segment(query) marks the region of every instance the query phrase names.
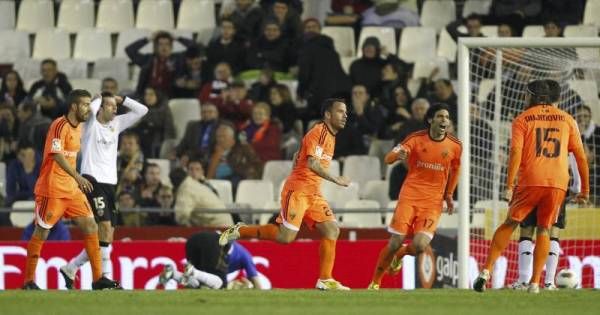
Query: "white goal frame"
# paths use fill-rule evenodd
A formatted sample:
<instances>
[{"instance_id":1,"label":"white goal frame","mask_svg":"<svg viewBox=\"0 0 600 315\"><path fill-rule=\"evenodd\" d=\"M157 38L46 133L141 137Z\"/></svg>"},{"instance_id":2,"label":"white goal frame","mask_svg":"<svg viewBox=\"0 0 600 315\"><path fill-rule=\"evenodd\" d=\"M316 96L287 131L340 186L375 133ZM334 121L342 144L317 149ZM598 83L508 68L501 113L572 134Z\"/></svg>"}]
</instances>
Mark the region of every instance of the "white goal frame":
<instances>
[{"instance_id":1,"label":"white goal frame","mask_svg":"<svg viewBox=\"0 0 600 315\"><path fill-rule=\"evenodd\" d=\"M468 269L470 249L470 236L469 219L471 207L469 195L470 185L470 113L469 109L471 96L471 91L469 82L470 76L470 58L469 49L481 47L498 48L563 48L567 47L600 48L600 38L582 38L578 37L568 38L467 38L463 37L458 40L457 48L458 52L458 116L460 123L458 127L458 136L463 145L461 161L460 177L458 191L459 215L457 252L458 264L458 286L461 290L470 288ZM494 130L495 138L494 145L496 150L498 145L498 131ZM501 72L502 62L496 62L496 74ZM501 106L495 106L496 113L495 117L499 117ZM498 200L498 189L494 189L494 200ZM500 102L501 93L496 93L496 102ZM500 50L495 58L501 59L502 55ZM501 80L501 75L496 75L497 81ZM500 88L502 84L496 84L496 89ZM495 180L494 187L498 185Z\"/></svg>"}]
</instances>

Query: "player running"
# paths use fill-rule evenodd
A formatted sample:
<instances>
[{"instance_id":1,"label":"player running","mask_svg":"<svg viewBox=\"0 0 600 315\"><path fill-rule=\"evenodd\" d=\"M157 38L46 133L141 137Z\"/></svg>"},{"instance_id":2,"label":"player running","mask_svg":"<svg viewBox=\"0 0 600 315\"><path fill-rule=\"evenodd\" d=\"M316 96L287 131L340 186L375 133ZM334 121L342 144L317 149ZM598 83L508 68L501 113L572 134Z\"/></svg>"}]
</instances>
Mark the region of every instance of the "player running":
<instances>
[{"instance_id":1,"label":"player running","mask_svg":"<svg viewBox=\"0 0 600 315\"><path fill-rule=\"evenodd\" d=\"M400 269L402 258L406 254L415 256L427 249L433 237L441 214L444 200L446 201L448 214L452 214L454 209L452 196L457 186L462 148L461 141L446 132L451 122L449 114L449 107L445 104L437 103L428 109L425 118L426 122L430 127L426 130L418 131L407 136L405 140L385 156L385 163L391 164L397 161L407 162L409 171L400 191L394 215L388 227L388 231L391 235L387 246L381 250L372 280L367 289L378 290L384 274L390 269L395 273ZM409 245L401 247L406 238L413 238Z\"/></svg>"},{"instance_id":2,"label":"player running","mask_svg":"<svg viewBox=\"0 0 600 315\"><path fill-rule=\"evenodd\" d=\"M203 286L214 289L228 288L227 274L244 269L246 278L250 280L251 286L255 289L261 289L261 286L256 267L248 250L236 242L233 242L223 247L219 245L219 234L212 232L200 232L191 236L186 242L185 250L187 262L183 273L175 269L173 265L166 265L160 275L159 282L163 286L171 280L175 280L178 284L193 288L199 288Z\"/></svg>"},{"instance_id":3,"label":"player running","mask_svg":"<svg viewBox=\"0 0 600 315\"><path fill-rule=\"evenodd\" d=\"M557 108L560 97L560 85L554 80L537 80L528 84L526 101L530 106L512 122L512 137L507 179L507 189L506 198L510 200L508 216L505 222L498 227L493 237L483 269L473 285L476 291L483 292L490 277L490 271L496 260L508 244L515 228L536 208L537 226L532 276L529 282L528 292L538 293L542 269L550 248L549 231L550 226L555 223L565 196L569 180L568 165L568 153L573 151L581 179L581 191L576 197L577 202L583 204L589 200L589 170L580 135L576 122L569 114ZM517 178L517 184L515 188L515 178Z\"/></svg>"},{"instance_id":4,"label":"player running","mask_svg":"<svg viewBox=\"0 0 600 315\"><path fill-rule=\"evenodd\" d=\"M93 186L92 191L86 193L88 201L92 206L95 219L98 225L102 266L103 273L110 276L109 266L111 249L110 245L113 239L114 229L117 217L115 201L115 189L117 182L117 159L119 134L137 122L148 112L148 108L132 98L116 96L109 92L103 92L100 97L93 100L90 105L92 118L85 123L82 144L82 152L81 171L83 175ZM87 253L84 249L80 254L70 261L70 263L59 268L68 289L73 289L73 284L77 270L90 259ZM118 106L126 106L129 110L128 114L116 115Z\"/></svg>"},{"instance_id":5,"label":"player running","mask_svg":"<svg viewBox=\"0 0 600 315\"><path fill-rule=\"evenodd\" d=\"M332 272L335 260L336 241L339 235L339 227L332 211L320 191L322 178L341 186L347 187L350 183L349 179L343 176L335 177L330 174L328 169L334 153L335 141L335 136L345 125L347 117L346 103L339 99L325 99L322 108L322 115L323 121L315 125L304 137L299 151L295 159L295 164L291 174L287 179L281 194L281 210L276 224L270 224L258 226L245 226L239 223L223 232L219 241L222 246L226 245L229 241L241 238L255 238L275 241L286 244L292 242L296 237L300 227L303 223L311 229L316 227L322 235L319 252L320 256L320 274L315 288L322 290L350 290L339 282L333 279Z\"/></svg>"},{"instance_id":6,"label":"player running","mask_svg":"<svg viewBox=\"0 0 600 315\"><path fill-rule=\"evenodd\" d=\"M77 89L70 92L67 98L68 114L53 121L46 136L42 166L35 187L35 229L27 247L27 254L23 290L40 290L34 281L34 276L38 260L43 244L47 237L50 229L63 217L72 219L83 231L85 250L90 258L93 277L92 289L96 290L120 288L117 283L103 276L98 236L98 228L92 212L84 194L90 192L94 189L91 182L76 172L76 163L77 155L80 149L81 123L87 121L90 113L90 105L91 97L90 93L84 90Z\"/></svg>"}]
</instances>

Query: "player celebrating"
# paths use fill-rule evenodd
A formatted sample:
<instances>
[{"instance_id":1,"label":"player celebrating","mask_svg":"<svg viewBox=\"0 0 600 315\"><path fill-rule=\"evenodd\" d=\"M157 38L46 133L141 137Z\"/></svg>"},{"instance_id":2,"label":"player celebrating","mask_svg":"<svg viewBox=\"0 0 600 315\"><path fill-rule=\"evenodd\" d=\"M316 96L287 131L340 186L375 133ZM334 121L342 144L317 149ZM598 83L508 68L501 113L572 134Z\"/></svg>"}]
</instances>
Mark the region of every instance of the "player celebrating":
<instances>
[{"instance_id":1,"label":"player celebrating","mask_svg":"<svg viewBox=\"0 0 600 315\"><path fill-rule=\"evenodd\" d=\"M113 237L116 220L115 189L117 182L117 148L120 133L140 120L148 111L147 107L132 99L127 97L116 96L109 92L103 92L100 97L93 100L90 105L92 117L85 124L82 142L82 156L81 171L84 177L92 183L93 190L87 193L87 198L92 207L95 219L99 226L99 235L103 274L109 275L110 247ZM65 280L66 288L72 289L77 269L89 260L88 253L84 250L68 264L60 268L60 272ZM126 106L130 111L126 114L116 116L118 105Z\"/></svg>"},{"instance_id":2,"label":"player celebrating","mask_svg":"<svg viewBox=\"0 0 600 315\"><path fill-rule=\"evenodd\" d=\"M533 257L532 256L534 246L532 239L536 224L536 210L533 210L521 223L518 250L518 259L519 279L509 287L515 290L523 290L528 289L528 283L531 278ZM554 282L560 254L560 245L559 240L560 230L565 228L566 224L566 205L567 201L565 200L562 205L556 222L552 226L550 230L550 249L545 263L546 268L544 284L544 289L551 290L556 290L556 286ZM575 195L581 191L581 182L574 157L571 152L569 155L569 164L573 178L569 190Z\"/></svg>"},{"instance_id":3,"label":"player celebrating","mask_svg":"<svg viewBox=\"0 0 600 315\"><path fill-rule=\"evenodd\" d=\"M405 140L385 156L385 163L391 164L397 161L407 162L409 171L400 191L396 208L388 230L391 235L387 246L382 249L379 256L372 281L367 289L378 290L383 276L389 268L398 270L403 255L417 255L425 250L433 238L442 210L444 199L447 204L448 213L452 214L454 209L452 196L457 185L462 149L461 141L446 132L447 127L451 124L448 105L437 103L428 109L425 118L429 129L411 133ZM408 245L401 248L405 238L412 238L412 242Z\"/></svg>"},{"instance_id":4,"label":"player celebrating","mask_svg":"<svg viewBox=\"0 0 600 315\"><path fill-rule=\"evenodd\" d=\"M159 283L164 286L171 279L182 285L192 288L198 288L202 285L212 289L228 288L227 278L227 274L233 272L244 269L247 278L251 281L251 286L256 289L261 289L256 267L249 252L241 245L234 241L228 245L221 247L218 242L219 238L219 234L212 232L201 232L191 236L186 242L186 247L185 247L187 263L184 268L184 272L179 272L171 265L166 265L163 270L159 278Z\"/></svg>"},{"instance_id":5,"label":"player celebrating","mask_svg":"<svg viewBox=\"0 0 600 315\"><path fill-rule=\"evenodd\" d=\"M97 228L92 212L83 192L88 193L93 190L93 185L76 171L76 163L77 155L80 149L81 123L86 121L89 117L91 96L88 91L76 89L70 92L67 98L68 112L65 116L55 119L51 125L46 136L42 166L34 191L36 197L35 218L36 226L30 241L28 242L24 284L23 289L30 290L37 290L41 289L34 282L34 274L43 244L47 237L50 229L63 217L72 219L83 231L85 249L90 259L93 276L92 288L96 290L101 289L112 289L120 287L117 283L103 276Z\"/></svg>"},{"instance_id":6,"label":"player celebrating","mask_svg":"<svg viewBox=\"0 0 600 315\"><path fill-rule=\"evenodd\" d=\"M323 121L315 125L304 137L299 151L296 156L294 168L285 183L281 196L281 211L276 224L270 224L259 226L245 226L239 223L223 232L219 241L222 246L226 245L229 241L241 238L258 238L264 240L271 240L283 243L290 243L295 239L302 223L311 228L317 227L322 236L319 253L320 257L320 274L315 288L322 290L350 290L339 282L333 279L332 274L335 258L336 241L339 234L339 228L332 211L320 191L321 179L323 178L341 186L347 187L350 183L349 179L342 176L334 177L327 171L334 154L335 136L338 131L344 128L347 117L346 103L339 99L325 99L322 108Z\"/></svg>"},{"instance_id":7,"label":"player celebrating","mask_svg":"<svg viewBox=\"0 0 600 315\"><path fill-rule=\"evenodd\" d=\"M569 180L568 165L568 152L573 152L581 178L581 191L576 197L577 202L586 204L589 197L589 171L579 131L576 122L569 114L557 108L560 97L560 85L554 80L537 80L528 84L527 89L528 94L526 100L529 106L525 111L515 118L512 124L512 137L507 178L507 189L506 198L510 200L508 217L504 223L498 227L493 237L483 269L473 285L476 291L483 292L490 277L490 271L496 260L508 244L513 231L528 214L536 207L537 227L532 276L529 282L528 292L539 293L539 283L543 266L549 251L549 228L557 219L558 213L565 196ZM518 182L515 189L515 177Z\"/></svg>"}]
</instances>

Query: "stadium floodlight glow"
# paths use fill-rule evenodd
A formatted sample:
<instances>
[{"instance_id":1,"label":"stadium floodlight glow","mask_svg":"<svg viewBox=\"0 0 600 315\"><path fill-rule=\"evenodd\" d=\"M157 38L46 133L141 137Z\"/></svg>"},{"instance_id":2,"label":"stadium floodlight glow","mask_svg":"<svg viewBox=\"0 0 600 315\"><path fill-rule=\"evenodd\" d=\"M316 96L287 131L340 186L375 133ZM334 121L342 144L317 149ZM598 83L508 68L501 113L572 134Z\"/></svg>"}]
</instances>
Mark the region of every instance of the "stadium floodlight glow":
<instances>
[{"instance_id":1,"label":"stadium floodlight glow","mask_svg":"<svg viewBox=\"0 0 600 315\"><path fill-rule=\"evenodd\" d=\"M506 206L502 199L506 161L503 155L507 153L512 115L522 111L524 87L529 80L548 78L559 81L563 90L561 101L568 111L582 101L593 109L595 115L599 115L600 109L597 92L600 85L600 38L458 38L458 136L463 144L462 161L458 192L459 196L458 255L459 288L466 289L470 287L480 264L472 257L476 254L486 256L490 235L502 221ZM472 124L472 118L483 120L491 127L492 133L489 139L481 139L483 132L478 123ZM473 95L480 104L479 108L483 113L472 114L470 110ZM483 213L474 211L475 202L487 202ZM505 254L509 260L516 259L514 253ZM480 239L482 244L473 250L470 246L477 243ZM504 277L494 283L496 287L502 284ZM596 95L585 93L595 88ZM503 264L505 269L508 263L504 260ZM577 90L576 85L585 87ZM596 122L600 122L600 118L596 116ZM477 165L481 160L485 160L481 165ZM482 141L490 146L484 147Z\"/></svg>"}]
</instances>

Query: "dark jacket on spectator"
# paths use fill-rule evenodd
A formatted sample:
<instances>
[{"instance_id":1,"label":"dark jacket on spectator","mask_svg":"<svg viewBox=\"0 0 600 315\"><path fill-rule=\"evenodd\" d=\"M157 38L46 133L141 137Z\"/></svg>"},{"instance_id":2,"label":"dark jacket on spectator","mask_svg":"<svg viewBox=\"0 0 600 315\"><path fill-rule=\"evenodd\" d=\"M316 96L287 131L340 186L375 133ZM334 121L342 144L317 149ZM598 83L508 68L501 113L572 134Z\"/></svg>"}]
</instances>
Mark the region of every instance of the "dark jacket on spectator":
<instances>
[{"instance_id":1,"label":"dark jacket on spectator","mask_svg":"<svg viewBox=\"0 0 600 315\"><path fill-rule=\"evenodd\" d=\"M140 121L134 129L140 137L140 145L143 153L146 158L158 158L163 140L175 138L175 130L173 117L170 109L165 102L160 102L154 106L148 106L149 111Z\"/></svg>"},{"instance_id":2,"label":"dark jacket on spectator","mask_svg":"<svg viewBox=\"0 0 600 315\"><path fill-rule=\"evenodd\" d=\"M299 56L298 63L299 69L297 94L308 103L308 118L313 119L320 116L320 109L321 103L324 99L335 96L346 95L351 88L351 83L347 74L343 71L338 53L334 50L333 41L330 37L323 35L306 36L303 45L298 55Z\"/></svg>"},{"instance_id":3,"label":"dark jacket on spectator","mask_svg":"<svg viewBox=\"0 0 600 315\"><path fill-rule=\"evenodd\" d=\"M177 155L180 156L187 153L192 154L199 153L199 154L210 149L210 145L213 141L214 135L219 121L204 121L198 120L194 121L188 122L184 135L182 139L176 148Z\"/></svg>"},{"instance_id":4,"label":"dark jacket on spectator","mask_svg":"<svg viewBox=\"0 0 600 315\"><path fill-rule=\"evenodd\" d=\"M43 152L45 143L45 139L47 131L52 121L48 117L42 116L39 112L35 112L29 119L25 121L20 123L18 133L18 137L17 141L25 141L33 144L34 148L37 152Z\"/></svg>"},{"instance_id":5,"label":"dark jacket on spectator","mask_svg":"<svg viewBox=\"0 0 600 315\"><path fill-rule=\"evenodd\" d=\"M261 32L262 25L264 17L264 13L262 9L257 6L253 6L246 12L242 12L238 10L234 11L229 18L233 21L237 31L237 35L245 42L250 42L257 38Z\"/></svg>"},{"instance_id":6,"label":"dark jacket on spectator","mask_svg":"<svg viewBox=\"0 0 600 315\"><path fill-rule=\"evenodd\" d=\"M6 193L5 206L10 207L15 201L22 200L33 200L35 184L41 167L41 159L38 153L36 156L36 165L31 173L26 172L20 160L16 159L13 160L8 163L6 178Z\"/></svg>"},{"instance_id":7,"label":"dark jacket on spectator","mask_svg":"<svg viewBox=\"0 0 600 315\"><path fill-rule=\"evenodd\" d=\"M278 122L281 123L283 132L286 133L290 131L293 127L295 120L299 119L296 109L294 104L290 102L285 102L278 106L270 105L272 118Z\"/></svg>"},{"instance_id":8,"label":"dark jacket on spectator","mask_svg":"<svg viewBox=\"0 0 600 315\"><path fill-rule=\"evenodd\" d=\"M51 83L47 83L43 80L36 81L31 87L29 93L29 97L34 98L40 96L44 96L56 99L56 106L50 112L42 108L40 110L43 115L52 119L54 119L66 113L66 106L65 102L68 95L71 91L72 87L68 80L67 76L63 73L59 72L55 80Z\"/></svg>"},{"instance_id":9,"label":"dark jacket on spectator","mask_svg":"<svg viewBox=\"0 0 600 315\"><path fill-rule=\"evenodd\" d=\"M205 70L212 80L214 69L219 62L226 62L231 66L233 74L236 74L246 69L245 61L246 49L243 42L236 38L230 43L226 45L222 44L220 36L210 42L207 49L207 60Z\"/></svg>"},{"instance_id":10,"label":"dark jacket on spectator","mask_svg":"<svg viewBox=\"0 0 600 315\"><path fill-rule=\"evenodd\" d=\"M378 57L372 59L363 57L354 61L350 67L350 77L353 85L360 84L366 87L370 95L376 96L380 94L382 83L382 69L387 63L392 62L400 64L404 64L395 56L390 53L386 59Z\"/></svg>"},{"instance_id":11,"label":"dark jacket on spectator","mask_svg":"<svg viewBox=\"0 0 600 315\"><path fill-rule=\"evenodd\" d=\"M259 37L249 48L246 55L246 63L248 69L262 69L267 67L272 69L274 71L283 72L287 72L289 67L295 63L294 57L293 57L289 40L283 37L283 35L273 41L269 41L263 36Z\"/></svg>"},{"instance_id":12,"label":"dark jacket on spectator","mask_svg":"<svg viewBox=\"0 0 600 315\"><path fill-rule=\"evenodd\" d=\"M139 51L150 41L146 38L142 38L132 43L125 48L125 52L134 64L141 67L136 92L137 95L143 95L144 89L148 86L152 85L152 81L153 69L158 60L154 53L144 54ZM172 53L165 63L166 69L162 79L163 83L158 86L152 86L169 96L170 94L174 77L177 70L184 66L184 52L179 53ZM194 41L183 37L180 37L176 39L187 48L191 47L195 45Z\"/></svg>"}]
</instances>

